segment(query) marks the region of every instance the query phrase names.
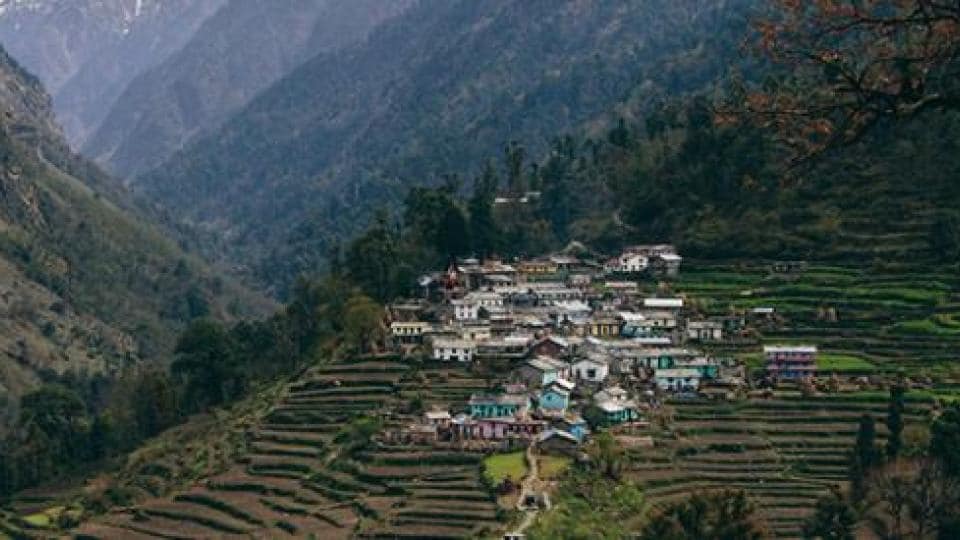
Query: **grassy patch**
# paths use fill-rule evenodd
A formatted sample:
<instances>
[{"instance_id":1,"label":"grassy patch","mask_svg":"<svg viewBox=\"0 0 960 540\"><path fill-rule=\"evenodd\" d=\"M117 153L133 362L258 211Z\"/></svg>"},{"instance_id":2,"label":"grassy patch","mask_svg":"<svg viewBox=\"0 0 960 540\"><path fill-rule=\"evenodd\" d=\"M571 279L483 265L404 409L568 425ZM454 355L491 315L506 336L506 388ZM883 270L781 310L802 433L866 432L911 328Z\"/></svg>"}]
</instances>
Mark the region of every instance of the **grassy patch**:
<instances>
[{"instance_id":1,"label":"grassy patch","mask_svg":"<svg viewBox=\"0 0 960 540\"><path fill-rule=\"evenodd\" d=\"M36 513L23 518L26 523L31 527L39 529L47 529L51 527L52 523L51 517L45 513Z\"/></svg>"},{"instance_id":2,"label":"grassy patch","mask_svg":"<svg viewBox=\"0 0 960 540\"><path fill-rule=\"evenodd\" d=\"M817 365L820 370L841 372L846 371L855 371L859 372L875 370L876 366L861 357L847 354L828 354L820 353L817 359Z\"/></svg>"},{"instance_id":3,"label":"grassy patch","mask_svg":"<svg viewBox=\"0 0 960 540\"><path fill-rule=\"evenodd\" d=\"M572 463L571 458L560 456L543 456L539 458L539 475L542 479L549 480L553 480L559 478L569 467Z\"/></svg>"},{"instance_id":4,"label":"grassy patch","mask_svg":"<svg viewBox=\"0 0 960 540\"><path fill-rule=\"evenodd\" d=\"M484 469L486 478L494 485L500 484L504 479L509 478L514 482L518 482L527 474L527 466L524 453L523 451L504 454L497 454L487 457L484 461Z\"/></svg>"},{"instance_id":5,"label":"grassy patch","mask_svg":"<svg viewBox=\"0 0 960 540\"><path fill-rule=\"evenodd\" d=\"M904 321L896 324L892 328L895 332L903 334L923 334L939 336L960 336L960 328L956 328L948 325L942 325L945 320L937 321L930 319Z\"/></svg>"}]
</instances>

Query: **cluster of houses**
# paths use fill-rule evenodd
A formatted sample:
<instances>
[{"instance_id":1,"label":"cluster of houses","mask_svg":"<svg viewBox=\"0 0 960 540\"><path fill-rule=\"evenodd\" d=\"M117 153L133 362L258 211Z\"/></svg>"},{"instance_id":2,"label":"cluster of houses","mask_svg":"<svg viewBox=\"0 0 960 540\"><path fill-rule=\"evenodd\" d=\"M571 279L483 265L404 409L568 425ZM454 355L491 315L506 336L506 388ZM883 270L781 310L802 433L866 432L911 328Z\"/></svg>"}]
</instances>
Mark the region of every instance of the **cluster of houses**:
<instances>
[{"instance_id":1,"label":"cluster of houses","mask_svg":"<svg viewBox=\"0 0 960 540\"><path fill-rule=\"evenodd\" d=\"M683 259L670 244L628 247L618 256L607 260L563 254L508 263L498 260L459 259L443 272L420 277L421 297L391 306L391 334L397 347L441 362L488 363L503 366L505 383L497 392L472 395L463 412L452 416L449 411L428 411L420 424L410 429L426 436L445 436L452 440L537 440L541 446L574 449L589 433L589 425L628 426L643 424L647 408L655 407L664 394L727 393L745 384L744 366L733 359L703 353L702 346L721 343L743 330L744 321L735 317L699 318L682 297L644 295L639 284L645 275L675 276ZM800 347L771 347L766 350L768 371L774 377L797 378L815 374L815 349Z\"/></svg>"}]
</instances>

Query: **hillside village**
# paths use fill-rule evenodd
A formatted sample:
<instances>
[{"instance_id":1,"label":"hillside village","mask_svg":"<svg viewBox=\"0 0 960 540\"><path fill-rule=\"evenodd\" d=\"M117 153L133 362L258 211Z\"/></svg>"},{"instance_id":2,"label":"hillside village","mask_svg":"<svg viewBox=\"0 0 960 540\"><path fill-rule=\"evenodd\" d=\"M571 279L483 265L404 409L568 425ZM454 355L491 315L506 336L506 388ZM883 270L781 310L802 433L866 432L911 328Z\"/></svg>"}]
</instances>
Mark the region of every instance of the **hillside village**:
<instances>
[{"instance_id":1,"label":"hillside village","mask_svg":"<svg viewBox=\"0 0 960 540\"><path fill-rule=\"evenodd\" d=\"M748 316L701 317L680 296L643 296L637 281L677 277L683 258L672 245L637 245L610 259L563 254L513 261L465 259L453 261L446 270L422 276L418 282L422 296L390 305L390 334L398 353L431 361L461 364L495 372L502 385L472 394L467 402L451 409L439 409L428 404L421 420L391 434L392 439L426 443L444 441L506 449L534 444L549 451L575 456L594 428L605 427L624 433L643 431L666 397L728 399L758 386L775 387L779 380L809 383L817 374L815 345L770 345L764 347L765 374L751 384L745 365L733 356L708 352L710 346L739 338L744 332ZM763 320L772 315L770 308L755 308L749 316ZM654 445L651 437L639 438L640 444Z\"/></svg>"}]
</instances>

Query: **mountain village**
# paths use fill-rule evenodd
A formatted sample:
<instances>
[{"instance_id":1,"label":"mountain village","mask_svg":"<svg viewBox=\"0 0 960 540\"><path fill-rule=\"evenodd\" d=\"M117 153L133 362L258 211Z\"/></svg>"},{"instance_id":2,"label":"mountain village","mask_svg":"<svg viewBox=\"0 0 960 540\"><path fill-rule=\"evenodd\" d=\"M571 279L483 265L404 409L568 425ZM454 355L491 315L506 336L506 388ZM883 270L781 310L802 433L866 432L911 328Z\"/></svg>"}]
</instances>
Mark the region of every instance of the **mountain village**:
<instances>
[{"instance_id":1,"label":"mountain village","mask_svg":"<svg viewBox=\"0 0 960 540\"><path fill-rule=\"evenodd\" d=\"M773 317L773 309L759 307L744 315L702 318L680 296L643 296L637 281L676 278L683 260L672 245L640 245L627 248L620 255L606 260L568 253L586 251L577 244L557 255L513 261L465 259L453 261L445 271L419 277L421 297L390 305L390 333L395 347L403 354L431 361L464 364L495 372L501 382L486 392L474 393L463 406L449 411L426 404L422 420L389 434L390 439L421 444L447 443L507 450L535 445L543 452L575 456L594 428L610 428L621 434L642 434L666 397L727 400L758 387L772 387L782 380L809 384L817 374L815 345L770 345L764 347L765 375L751 385L745 365L732 356L708 352L724 342L738 339L745 331L748 319L765 320ZM653 446L650 436L632 437L635 444Z\"/></svg>"}]
</instances>

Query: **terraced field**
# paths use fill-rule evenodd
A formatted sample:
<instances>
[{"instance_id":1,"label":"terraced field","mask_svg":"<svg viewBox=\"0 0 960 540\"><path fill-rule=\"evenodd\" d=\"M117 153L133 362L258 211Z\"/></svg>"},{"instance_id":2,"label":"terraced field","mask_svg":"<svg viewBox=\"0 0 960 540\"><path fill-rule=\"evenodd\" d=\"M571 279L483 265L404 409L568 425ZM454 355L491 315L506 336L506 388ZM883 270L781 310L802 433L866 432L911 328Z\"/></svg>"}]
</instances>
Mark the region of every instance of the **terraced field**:
<instances>
[{"instance_id":1,"label":"terraced field","mask_svg":"<svg viewBox=\"0 0 960 540\"><path fill-rule=\"evenodd\" d=\"M316 367L288 386L285 394L263 421L248 431L248 450L228 472L210 477L170 497L152 498L134 507L118 510L80 527L75 534L81 538L161 538L258 537L262 538L305 537L332 539L359 536L373 538L459 538L475 536L499 527L496 503L480 477L480 455L456 450L438 451L430 447L396 447L375 443L359 451L346 449L336 435L358 415L378 417L388 426L412 419L401 411L408 409L410 396L447 399L451 403L458 401L466 389L485 384L453 365L416 371L409 364L391 358L358 360Z\"/></svg>"},{"instance_id":2,"label":"terraced field","mask_svg":"<svg viewBox=\"0 0 960 540\"><path fill-rule=\"evenodd\" d=\"M778 392L773 399L725 403L696 400L675 401L669 404L673 411L674 420L670 431L655 433L656 448L631 450L629 475L643 483L648 500L655 505L685 497L701 489L743 488L760 507L763 515L778 537L799 537L803 520L811 514L817 498L846 481L847 456L853 444L860 415L872 414L878 422L878 438L882 441L886 436L885 425L886 403L882 396L856 394L803 398L796 392ZM932 401L918 397L909 399L905 417L906 423L925 421Z\"/></svg>"},{"instance_id":3,"label":"terraced field","mask_svg":"<svg viewBox=\"0 0 960 540\"><path fill-rule=\"evenodd\" d=\"M959 373L954 364L960 343L960 277L955 268L903 264L887 267L856 267L812 266L794 276L770 272L769 264L759 263L708 264L694 263L686 267L674 285L677 291L697 300L707 314L726 315L731 309L746 310L759 306L773 306L783 321L782 327L764 329L762 339L768 342L793 342L816 343L827 353L854 356L868 365L844 371L863 374L904 369L910 374L926 373L933 376L954 377Z\"/></svg>"}]
</instances>

